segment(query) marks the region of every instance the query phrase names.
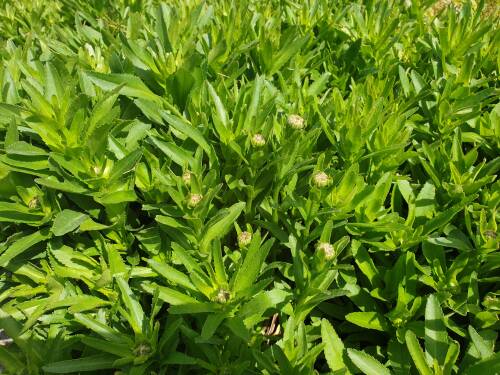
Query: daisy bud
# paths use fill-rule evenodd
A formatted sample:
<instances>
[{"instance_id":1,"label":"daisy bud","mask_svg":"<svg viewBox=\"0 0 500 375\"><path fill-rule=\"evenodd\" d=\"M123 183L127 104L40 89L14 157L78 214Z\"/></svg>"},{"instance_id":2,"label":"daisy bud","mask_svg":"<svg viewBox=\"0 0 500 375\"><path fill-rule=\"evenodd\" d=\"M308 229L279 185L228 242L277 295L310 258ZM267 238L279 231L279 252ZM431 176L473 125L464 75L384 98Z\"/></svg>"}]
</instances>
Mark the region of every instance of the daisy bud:
<instances>
[{"instance_id":1,"label":"daisy bud","mask_svg":"<svg viewBox=\"0 0 500 375\"><path fill-rule=\"evenodd\" d=\"M248 246L251 242L252 238L252 234L250 232L244 231L238 235L238 243L239 247L243 247Z\"/></svg>"},{"instance_id":2,"label":"daisy bud","mask_svg":"<svg viewBox=\"0 0 500 375\"><path fill-rule=\"evenodd\" d=\"M230 294L229 291L226 290L221 288L218 292L216 297L215 298L216 302L222 303L226 303L229 299L230 298Z\"/></svg>"},{"instance_id":3,"label":"daisy bud","mask_svg":"<svg viewBox=\"0 0 500 375\"><path fill-rule=\"evenodd\" d=\"M134 349L134 353L137 357L148 356L151 352L151 348L149 344L145 343L141 343Z\"/></svg>"},{"instance_id":4,"label":"daisy bud","mask_svg":"<svg viewBox=\"0 0 500 375\"><path fill-rule=\"evenodd\" d=\"M251 138L251 142L252 146L257 147L262 147L266 144L266 140L262 134L256 134Z\"/></svg>"},{"instance_id":5,"label":"daisy bud","mask_svg":"<svg viewBox=\"0 0 500 375\"><path fill-rule=\"evenodd\" d=\"M185 171L182 176L182 180L186 186L189 186L191 182L191 172L189 171Z\"/></svg>"},{"instance_id":6,"label":"daisy bud","mask_svg":"<svg viewBox=\"0 0 500 375\"><path fill-rule=\"evenodd\" d=\"M333 258L335 254L335 251L332 245L332 244L325 242L321 242L317 244L316 248L317 252L323 253L322 254L326 260L329 260Z\"/></svg>"},{"instance_id":7,"label":"daisy bud","mask_svg":"<svg viewBox=\"0 0 500 375\"><path fill-rule=\"evenodd\" d=\"M497 235L495 231L491 230L485 230L483 233L484 236L488 239L496 239Z\"/></svg>"},{"instance_id":8,"label":"daisy bud","mask_svg":"<svg viewBox=\"0 0 500 375\"><path fill-rule=\"evenodd\" d=\"M495 295L491 294L489 294L485 296L483 300L483 304L488 307L492 307L495 305L499 306L498 305L498 299Z\"/></svg>"},{"instance_id":9,"label":"daisy bud","mask_svg":"<svg viewBox=\"0 0 500 375\"><path fill-rule=\"evenodd\" d=\"M313 185L319 188L325 187L329 185L331 181L330 177L324 172L320 171L321 172L316 172L313 176L312 182L313 180Z\"/></svg>"},{"instance_id":10,"label":"daisy bud","mask_svg":"<svg viewBox=\"0 0 500 375\"><path fill-rule=\"evenodd\" d=\"M300 130L304 128L305 128L305 120L301 116L294 114L290 115L289 114L287 121L290 126L295 129Z\"/></svg>"},{"instance_id":11,"label":"daisy bud","mask_svg":"<svg viewBox=\"0 0 500 375\"><path fill-rule=\"evenodd\" d=\"M188 202L187 203L188 207L193 208L197 206L199 204L203 197L201 194L190 194L188 198Z\"/></svg>"},{"instance_id":12,"label":"daisy bud","mask_svg":"<svg viewBox=\"0 0 500 375\"><path fill-rule=\"evenodd\" d=\"M38 207L39 203L38 199L39 198L35 197L33 198L28 202L28 206L30 209L34 209L34 208Z\"/></svg>"}]
</instances>

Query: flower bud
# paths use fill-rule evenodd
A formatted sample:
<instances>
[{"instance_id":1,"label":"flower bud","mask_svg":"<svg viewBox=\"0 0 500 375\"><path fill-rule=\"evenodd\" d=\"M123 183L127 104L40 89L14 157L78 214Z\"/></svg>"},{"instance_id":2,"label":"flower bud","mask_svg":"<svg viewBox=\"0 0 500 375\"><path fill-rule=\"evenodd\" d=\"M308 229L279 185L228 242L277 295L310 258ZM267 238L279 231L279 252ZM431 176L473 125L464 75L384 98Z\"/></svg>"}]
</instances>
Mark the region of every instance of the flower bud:
<instances>
[{"instance_id":1,"label":"flower bud","mask_svg":"<svg viewBox=\"0 0 500 375\"><path fill-rule=\"evenodd\" d=\"M229 290L228 292L227 290L220 288L215 298L215 301L221 303L225 303L229 300L230 296Z\"/></svg>"},{"instance_id":2,"label":"flower bud","mask_svg":"<svg viewBox=\"0 0 500 375\"><path fill-rule=\"evenodd\" d=\"M247 231L242 231L238 236L238 243L239 247L243 247L247 246L251 243L252 237L252 233L251 233Z\"/></svg>"},{"instance_id":3,"label":"flower bud","mask_svg":"<svg viewBox=\"0 0 500 375\"><path fill-rule=\"evenodd\" d=\"M405 323L405 321L403 319L399 318L395 318L393 321L393 325L397 328L398 328L404 325Z\"/></svg>"},{"instance_id":4,"label":"flower bud","mask_svg":"<svg viewBox=\"0 0 500 375\"><path fill-rule=\"evenodd\" d=\"M328 260L332 259L335 255L335 251L332 244L325 242L319 242L316 247L316 251L322 254L326 260Z\"/></svg>"},{"instance_id":5,"label":"flower bud","mask_svg":"<svg viewBox=\"0 0 500 375\"><path fill-rule=\"evenodd\" d=\"M300 130L304 128L305 128L305 119L300 116L295 114L291 114L290 116L289 114L287 121L290 126L295 129Z\"/></svg>"},{"instance_id":6,"label":"flower bud","mask_svg":"<svg viewBox=\"0 0 500 375\"><path fill-rule=\"evenodd\" d=\"M491 230L485 230L483 233L484 236L488 239L496 239L497 235L495 231Z\"/></svg>"},{"instance_id":7,"label":"flower bud","mask_svg":"<svg viewBox=\"0 0 500 375\"><path fill-rule=\"evenodd\" d=\"M484 297L484 301L487 302L496 302L498 298L493 295L489 294Z\"/></svg>"},{"instance_id":8,"label":"flower bud","mask_svg":"<svg viewBox=\"0 0 500 375\"><path fill-rule=\"evenodd\" d=\"M331 180L329 176L324 172L320 171L321 172L316 172L313 176L312 181L314 186L321 188L328 186L331 182Z\"/></svg>"},{"instance_id":9,"label":"flower bud","mask_svg":"<svg viewBox=\"0 0 500 375\"><path fill-rule=\"evenodd\" d=\"M262 147L266 144L266 140L262 134L256 134L251 138L251 142L252 146L257 147Z\"/></svg>"},{"instance_id":10,"label":"flower bud","mask_svg":"<svg viewBox=\"0 0 500 375\"><path fill-rule=\"evenodd\" d=\"M147 356L150 354L151 354L151 346L148 344L146 343L142 343L138 345L137 346L134 350L134 355L138 357Z\"/></svg>"},{"instance_id":11,"label":"flower bud","mask_svg":"<svg viewBox=\"0 0 500 375\"><path fill-rule=\"evenodd\" d=\"M191 172L189 171L185 171L182 176L182 180L186 186L189 186L191 182Z\"/></svg>"},{"instance_id":12,"label":"flower bud","mask_svg":"<svg viewBox=\"0 0 500 375\"><path fill-rule=\"evenodd\" d=\"M188 207L193 208L197 206L201 201L203 197L201 194L190 194L188 197L188 201L187 203Z\"/></svg>"},{"instance_id":13,"label":"flower bud","mask_svg":"<svg viewBox=\"0 0 500 375\"><path fill-rule=\"evenodd\" d=\"M37 197L33 197L28 203L28 207L31 209L37 208L39 205L39 201Z\"/></svg>"}]
</instances>

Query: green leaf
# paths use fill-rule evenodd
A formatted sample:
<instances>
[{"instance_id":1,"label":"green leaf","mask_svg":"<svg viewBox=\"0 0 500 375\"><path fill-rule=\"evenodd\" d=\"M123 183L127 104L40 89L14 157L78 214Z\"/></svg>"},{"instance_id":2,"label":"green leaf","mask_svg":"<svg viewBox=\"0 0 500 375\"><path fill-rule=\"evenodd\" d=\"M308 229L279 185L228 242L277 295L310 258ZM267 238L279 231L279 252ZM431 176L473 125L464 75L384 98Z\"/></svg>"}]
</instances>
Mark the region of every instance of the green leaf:
<instances>
[{"instance_id":1,"label":"green leaf","mask_svg":"<svg viewBox=\"0 0 500 375\"><path fill-rule=\"evenodd\" d=\"M118 275L114 277L120 290L122 299L130 315L129 321L134 331L138 334L142 333L142 329L144 320L144 313L141 306L136 294L133 293L128 284L123 278L123 277Z\"/></svg>"},{"instance_id":2,"label":"green leaf","mask_svg":"<svg viewBox=\"0 0 500 375\"><path fill-rule=\"evenodd\" d=\"M185 149L181 148L172 142L164 142L151 135L150 134L149 138L155 146L159 148L165 155L177 164L183 168L188 166L192 168L195 166L195 161L191 153Z\"/></svg>"},{"instance_id":3,"label":"green leaf","mask_svg":"<svg viewBox=\"0 0 500 375\"><path fill-rule=\"evenodd\" d=\"M109 177L108 183L121 179L125 175L134 170L137 164L140 160L142 156L142 152L139 148L124 157L115 164Z\"/></svg>"},{"instance_id":4,"label":"green leaf","mask_svg":"<svg viewBox=\"0 0 500 375\"><path fill-rule=\"evenodd\" d=\"M469 326L468 329L469 334L473 344L476 348L480 355L481 359L486 359L493 355L494 353L494 348L491 347L478 333L472 326Z\"/></svg>"},{"instance_id":5,"label":"green leaf","mask_svg":"<svg viewBox=\"0 0 500 375\"><path fill-rule=\"evenodd\" d=\"M500 351L491 356L487 359L484 359L476 363L465 370L463 374L472 375L477 375L496 374L500 373Z\"/></svg>"},{"instance_id":6,"label":"green leaf","mask_svg":"<svg viewBox=\"0 0 500 375\"><path fill-rule=\"evenodd\" d=\"M348 356L357 368L367 375L391 375L390 371L376 359L364 352L356 349L348 348L347 351Z\"/></svg>"},{"instance_id":7,"label":"green leaf","mask_svg":"<svg viewBox=\"0 0 500 375\"><path fill-rule=\"evenodd\" d=\"M88 217L88 215L83 213L67 209L65 209L57 214L55 218L51 229L52 233L56 236L62 236L77 229Z\"/></svg>"},{"instance_id":8,"label":"green leaf","mask_svg":"<svg viewBox=\"0 0 500 375\"><path fill-rule=\"evenodd\" d=\"M212 314L208 315L202 328L201 335L200 335L203 340L209 340L214 334L217 329L222 323L226 317L227 313L215 313L217 314Z\"/></svg>"},{"instance_id":9,"label":"green leaf","mask_svg":"<svg viewBox=\"0 0 500 375\"><path fill-rule=\"evenodd\" d=\"M350 322L364 328L377 330L380 331L389 331L389 325L386 319L383 315L376 312L353 312L346 315L345 319Z\"/></svg>"},{"instance_id":10,"label":"green leaf","mask_svg":"<svg viewBox=\"0 0 500 375\"><path fill-rule=\"evenodd\" d=\"M443 314L441 308L440 303L436 295L433 294L428 296L425 312L425 344L426 354L432 364L435 359L440 366L444 365L446 355L448 348L448 335L446 331Z\"/></svg>"},{"instance_id":11,"label":"green leaf","mask_svg":"<svg viewBox=\"0 0 500 375\"><path fill-rule=\"evenodd\" d=\"M421 375L433 375L432 371L427 364L424 353L421 347L415 334L411 330L407 330L405 334L405 338L406 344L414 363L418 370Z\"/></svg>"},{"instance_id":12,"label":"green leaf","mask_svg":"<svg viewBox=\"0 0 500 375\"><path fill-rule=\"evenodd\" d=\"M33 246L51 237L49 230L45 228L33 233L25 235L21 238L17 240L5 250L0 257L0 266L4 267L8 265L11 260Z\"/></svg>"},{"instance_id":13,"label":"green leaf","mask_svg":"<svg viewBox=\"0 0 500 375\"><path fill-rule=\"evenodd\" d=\"M204 234L200 243L200 250L204 253L208 252L211 241L222 238L229 230L233 225L233 224L236 219L241 213L246 206L245 202L239 202L226 209L220 210L215 219L210 221L205 227Z\"/></svg>"},{"instance_id":14,"label":"green leaf","mask_svg":"<svg viewBox=\"0 0 500 375\"><path fill-rule=\"evenodd\" d=\"M10 144L5 148L6 153L12 155L36 156L43 156L47 157L48 153L44 150L40 148L23 141L18 141Z\"/></svg>"},{"instance_id":15,"label":"green leaf","mask_svg":"<svg viewBox=\"0 0 500 375\"><path fill-rule=\"evenodd\" d=\"M174 306L181 305L190 305L195 306L200 304L196 299L190 296L171 288L160 286L150 283L142 283L141 286L144 290L151 294L154 294L155 290L158 289L158 296L161 300L166 302ZM170 312L173 313L171 310L170 308ZM204 307L204 312L206 307Z\"/></svg>"},{"instance_id":16,"label":"green leaf","mask_svg":"<svg viewBox=\"0 0 500 375\"><path fill-rule=\"evenodd\" d=\"M214 151L200 131L196 127L189 123L186 119L175 116L162 111L161 115L168 123L171 127L182 133L190 138L194 141L206 152L210 159L216 158L215 157Z\"/></svg>"},{"instance_id":17,"label":"green leaf","mask_svg":"<svg viewBox=\"0 0 500 375\"><path fill-rule=\"evenodd\" d=\"M148 258L147 262L153 270L166 279L175 285L179 285L194 291L197 290L190 280L188 276L171 266L167 264L163 263L155 262L157 261Z\"/></svg>"},{"instance_id":18,"label":"green leaf","mask_svg":"<svg viewBox=\"0 0 500 375\"><path fill-rule=\"evenodd\" d=\"M133 345L133 343L127 336L123 335L109 327L108 325L93 318L88 315L83 314L79 313L75 313L74 318L77 322L81 324L90 330L96 333L108 341L119 343L128 343L128 345Z\"/></svg>"},{"instance_id":19,"label":"green leaf","mask_svg":"<svg viewBox=\"0 0 500 375\"><path fill-rule=\"evenodd\" d=\"M114 363L117 358L112 356L108 354L96 354L98 355L89 356L76 359L67 360L56 362L51 363L46 365L42 367L45 372L50 373L67 374L82 371L82 372L109 369L114 369Z\"/></svg>"},{"instance_id":20,"label":"green leaf","mask_svg":"<svg viewBox=\"0 0 500 375\"><path fill-rule=\"evenodd\" d=\"M237 294L251 287L255 282L259 274L263 264L275 240L268 241L261 246L261 237L259 231L253 235L253 236L245 258L241 266L237 271L232 282L232 291Z\"/></svg>"},{"instance_id":21,"label":"green leaf","mask_svg":"<svg viewBox=\"0 0 500 375\"><path fill-rule=\"evenodd\" d=\"M137 196L133 190L126 190L122 191L117 191L109 193L101 194L94 196L95 201L103 205L116 204L124 203L129 202L133 202L137 200Z\"/></svg>"},{"instance_id":22,"label":"green leaf","mask_svg":"<svg viewBox=\"0 0 500 375\"><path fill-rule=\"evenodd\" d=\"M208 88L209 93L215 106L217 115L214 123L218 134L222 142L226 144L229 142L232 136L232 132L229 128L229 122L227 113L225 108L220 98L211 84L207 81L206 83Z\"/></svg>"},{"instance_id":23,"label":"green leaf","mask_svg":"<svg viewBox=\"0 0 500 375\"><path fill-rule=\"evenodd\" d=\"M114 73L110 74L99 73L97 72L87 71L83 74L97 86L104 90L109 91L113 90L122 85L123 85L120 90L120 94L137 98L140 98L157 102L161 102L161 98L153 93L138 77L128 74L118 74Z\"/></svg>"},{"instance_id":24,"label":"green leaf","mask_svg":"<svg viewBox=\"0 0 500 375\"><path fill-rule=\"evenodd\" d=\"M322 341L325 345L324 350L324 354L330 370L334 372L339 371L344 371L345 375L350 373L346 366L344 362L344 356L345 350L343 342L337 334L333 327L326 319L321 319L321 333Z\"/></svg>"}]
</instances>

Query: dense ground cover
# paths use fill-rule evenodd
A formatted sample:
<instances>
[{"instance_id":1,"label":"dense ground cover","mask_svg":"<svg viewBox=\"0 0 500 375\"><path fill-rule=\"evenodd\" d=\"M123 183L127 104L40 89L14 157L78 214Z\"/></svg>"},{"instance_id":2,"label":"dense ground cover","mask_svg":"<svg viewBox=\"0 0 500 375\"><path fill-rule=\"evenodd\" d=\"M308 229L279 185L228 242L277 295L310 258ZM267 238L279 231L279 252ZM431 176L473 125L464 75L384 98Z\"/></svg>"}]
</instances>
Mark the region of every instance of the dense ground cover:
<instances>
[{"instance_id":1,"label":"dense ground cover","mask_svg":"<svg viewBox=\"0 0 500 375\"><path fill-rule=\"evenodd\" d=\"M50 0L0 1L0 325L5 339L0 347L0 363L7 374L328 374L500 374L498 347L500 260L498 234L500 115L498 72L500 57L499 9L494 2L434 1L222 0L216 1Z\"/></svg>"}]
</instances>

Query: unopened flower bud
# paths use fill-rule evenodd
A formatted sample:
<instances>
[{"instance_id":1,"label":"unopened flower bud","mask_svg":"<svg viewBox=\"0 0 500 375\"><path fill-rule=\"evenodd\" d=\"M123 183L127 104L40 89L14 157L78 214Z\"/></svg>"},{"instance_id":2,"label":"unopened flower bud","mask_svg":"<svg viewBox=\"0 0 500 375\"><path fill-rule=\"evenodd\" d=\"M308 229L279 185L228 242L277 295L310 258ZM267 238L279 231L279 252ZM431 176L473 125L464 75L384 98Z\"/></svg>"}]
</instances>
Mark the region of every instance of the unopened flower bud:
<instances>
[{"instance_id":1,"label":"unopened flower bud","mask_svg":"<svg viewBox=\"0 0 500 375\"><path fill-rule=\"evenodd\" d=\"M295 129L300 130L304 128L305 126L305 120L301 116L294 114L290 115L289 114L287 121L290 126Z\"/></svg>"},{"instance_id":2,"label":"unopened flower bud","mask_svg":"<svg viewBox=\"0 0 500 375\"><path fill-rule=\"evenodd\" d=\"M197 206L199 204L203 197L201 194L190 194L188 198L188 202L187 203L188 207L193 208Z\"/></svg>"},{"instance_id":3,"label":"unopened flower bud","mask_svg":"<svg viewBox=\"0 0 500 375\"><path fill-rule=\"evenodd\" d=\"M393 325L398 328L402 326L405 323L403 319L399 318L397 318L393 320Z\"/></svg>"},{"instance_id":4,"label":"unopened flower bud","mask_svg":"<svg viewBox=\"0 0 500 375\"><path fill-rule=\"evenodd\" d=\"M257 147L262 147L266 144L266 140L262 134L256 134L251 138L251 142L252 146Z\"/></svg>"},{"instance_id":5,"label":"unopened flower bud","mask_svg":"<svg viewBox=\"0 0 500 375\"><path fill-rule=\"evenodd\" d=\"M220 288L215 298L216 302L222 303L226 303L229 299L230 298L230 294L227 290Z\"/></svg>"},{"instance_id":6,"label":"unopened flower bud","mask_svg":"<svg viewBox=\"0 0 500 375\"><path fill-rule=\"evenodd\" d=\"M495 239L497 236L496 232L492 230L485 230L483 234L484 234L484 236L488 239Z\"/></svg>"},{"instance_id":7,"label":"unopened flower bud","mask_svg":"<svg viewBox=\"0 0 500 375\"><path fill-rule=\"evenodd\" d=\"M148 356L151 352L151 348L149 344L145 343L141 343L134 349L134 353L136 357Z\"/></svg>"},{"instance_id":8,"label":"unopened flower bud","mask_svg":"<svg viewBox=\"0 0 500 375\"><path fill-rule=\"evenodd\" d=\"M484 302L487 303L493 303L497 302L497 297L491 294L489 294L484 297Z\"/></svg>"},{"instance_id":9,"label":"unopened flower bud","mask_svg":"<svg viewBox=\"0 0 500 375\"><path fill-rule=\"evenodd\" d=\"M319 252L323 255L325 259L329 260L333 258L335 254L335 251L332 245L332 244L325 242L319 242L317 245L316 250Z\"/></svg>"},{"instance_id":10,"label":"unopened flower bud","mask_svg":"<svg viewBox=\"0 0 500 375\"><path fill-rule=\"evenodd\" d=\"M252 233L251 233L247 231L242 231L238 236L238 244L240 247L244 247L250 244L252 239Z\"/></svg>"},{"instance_id":11,"label":"unopened flower bud","mask_svg":"<svg viewBox=\"0 0 500 375\"><path fill-rule=\"evenodd\" d=\"M182 180L186 186L189 186L191 182L191 172L189 171L185 171L182 176Z\"/></svg>"},{"instance_id":12,"label":"unopened flower bud","mask_svg":"<svg viewBox=\"0 0 500 375\"><path fill-rule=\"evenodd\" d=\"M34 208L38 207L39 203L39 201L37 197L32 198L28 203L28 207L31 209L35 209Z\"/></svg>"},{"instance_id":13,"label":"unopened flower bud","mask_svg":"<svg viewBox=\"0 0 500 375\"><path fill-rule=\"evenodd\" d=\"M312 181L314 185L315 186L319 188L325 187L329 185L331 181L330 177L324 172L320 171L321 172L316 172L313 176Z\"/></svg>"}]
</instances>

